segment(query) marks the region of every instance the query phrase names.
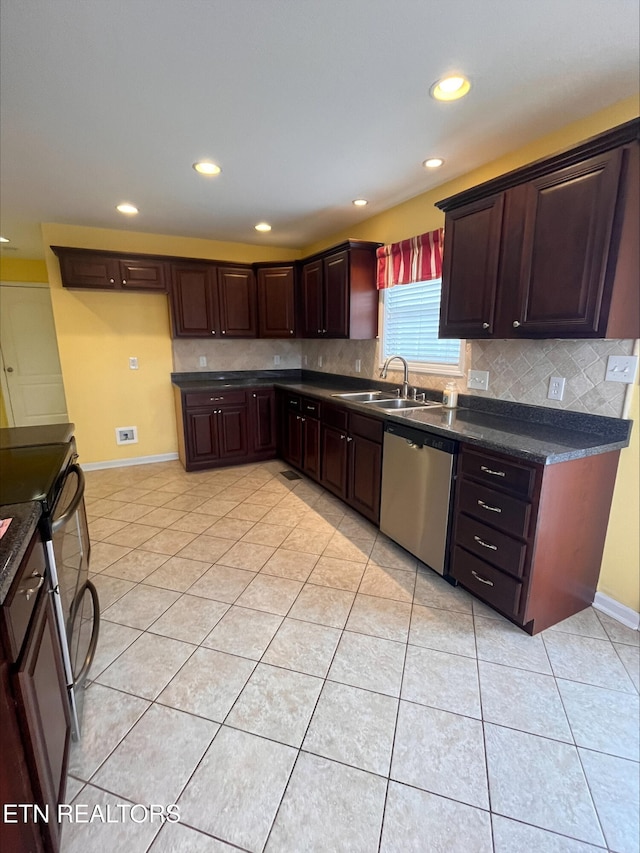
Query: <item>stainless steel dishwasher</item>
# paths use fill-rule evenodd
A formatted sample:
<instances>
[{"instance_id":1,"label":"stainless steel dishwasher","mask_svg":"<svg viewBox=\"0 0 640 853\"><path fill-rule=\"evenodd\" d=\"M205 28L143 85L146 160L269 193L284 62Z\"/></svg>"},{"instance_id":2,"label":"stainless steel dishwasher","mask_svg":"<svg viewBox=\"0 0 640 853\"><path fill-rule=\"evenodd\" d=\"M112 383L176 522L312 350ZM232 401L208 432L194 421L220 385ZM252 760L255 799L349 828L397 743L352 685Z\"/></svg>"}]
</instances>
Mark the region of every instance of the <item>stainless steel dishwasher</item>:
<instances>
[{"instance_id":1,"label":"stainless steel dishwasher","mask_svg":"<svg viewBox=\"0 0 640 853\"><path fill-rule=\"evenodd\" d=\"M458 447L457 442L402 425L387 424L384 436L380 527L381 531L440 574L445 574L447 566L447 547L454 460Z\"/></svg>"}]
</instances>

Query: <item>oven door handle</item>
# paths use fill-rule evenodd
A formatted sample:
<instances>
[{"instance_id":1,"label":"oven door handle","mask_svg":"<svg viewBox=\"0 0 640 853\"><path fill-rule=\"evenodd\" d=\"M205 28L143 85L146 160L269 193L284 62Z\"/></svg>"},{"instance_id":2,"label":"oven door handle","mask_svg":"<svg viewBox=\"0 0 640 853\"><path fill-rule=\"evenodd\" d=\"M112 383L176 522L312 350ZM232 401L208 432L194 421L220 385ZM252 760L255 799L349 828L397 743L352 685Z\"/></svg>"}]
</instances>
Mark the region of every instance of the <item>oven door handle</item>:
<instances>
[{"instance_id":1,"label":"oven door handle","mask_svg":"<svg viewBox=\"0 0 640 853\"><path fill-rule=\"evenodd\" d=\"M67 471L76 473L78 480L78 487L69 505L61 516L56 519L52 525L52 534L56 533L65 526L74 514L83 498L85 490L85 480L83 472L79 465L73 463L68 467Z\"/></svg>"},{"instance_id":2,"label":"oven door handle","mask_svg":"<svg viewBox=\"0 0 640 853\"><path fill-rule=\"evenodd\" d=\"M100 608L97 590L91 581L86 581L76 597L72 607L71 618L71 624L73 624L78 614L78 610L84 605L84 600L85 592L88 592L92 604L93 612L93 620L90 640L87 651L86 656L79 673L73 675L73 687L80 687L84 681L93 661L97 645L100 626Z\"/></svg>"}]
</instances>

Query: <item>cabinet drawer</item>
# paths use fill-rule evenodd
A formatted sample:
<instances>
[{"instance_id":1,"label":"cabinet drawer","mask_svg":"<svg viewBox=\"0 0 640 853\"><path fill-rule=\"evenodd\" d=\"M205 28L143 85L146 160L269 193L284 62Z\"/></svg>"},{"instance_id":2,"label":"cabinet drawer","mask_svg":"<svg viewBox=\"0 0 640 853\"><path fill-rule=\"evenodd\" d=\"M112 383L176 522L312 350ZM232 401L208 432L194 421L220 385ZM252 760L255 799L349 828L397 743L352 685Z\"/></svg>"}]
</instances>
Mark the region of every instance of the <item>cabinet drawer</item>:
<instances>
[{"instance_id":1,"label":"cabinet drawer","mask_svg":"<svg viewBox=\"0 0 640 853\"><path fill-rule=\"evenodd\" d=\"M317 401L303 397L300 402L301 407L300 411L304 416L318 418L320 417L320 403Z\"/></svg>"},{"instance_id":2,"label":"cabinet drawer","mask_svg":"<svg viewBox=\"0 0 640 853\"><path fill-rule=\"evenodd\" d=\"M323 406L322 421L326 425L345 432L347 431L348 413L346 409L342 409L329 405Z\"/></svg>"},{"instance_id":3,"label":"cabinet drawer","mask_svg":"<svg viewBox=\"0 0 640 853\"><path fill-rule=\"evenodd\" d=\"M196 407L207 407L212 404L231 405L246 404L246 391L230 391L226 389L221 389L204 392L193 392L185 394L185 405L187 408Z\"/></svg>"},{"instance_id":4,"label":"cabinet drawer","mask_svg":"<svg viewBox=\"0 0 640 853\"><path fill-rule=\"evenodd\" d=\"M506 614L517 615L522 589L522 584L476 557L458 546L454 550L451 568L451 573L463 586L493 607Z\"/></svg>"},{"instance_id":5,"label":"cabinet drawer","mask_svg":"<svg viewBox=\"0 0 640 853\"><path fill-rule=\"evenodd\" d=\"M284 404L286 409L292 411L300 412L301 408L301 398L298 396L289 394L285 394L284 400Z\"/></svg>"},{"instance_id":6,"label":"cabinet drawer","mask_svg":"<svg viewBox=\"0 0 640 853\"><path fill-rule=\"evenodd\" d=\"M481 485L477 483L463 479L459 483L459 498L458 509L463 512L475 517L482 521L516 536L527 537L528 533L531 513L531 504Z\"/></svg>"},{"instance_id":7,"label":"cabinet drawer","mask_svg":"<svg viewBox=\"0 0 640 853\"><path fill-rule=\"evenodd\" d=\"M526 497L532 495L535 479L536 469L527 466L482 453L482 454L464 449L462 455L462 473L487 483L493 487L502 488Z\"/></svg>"},{"instance_id":8,"label":"cabinet drawer","mask_svg":"<svg viewBox=\"0 0 640 853\"><path fill-rule=\"evenodd\" d=\"M501 569L517 577L521 577L523 572L526 554L526 544L505 534L491 528L461 513L457 519L455 539L456 544L460 545Z\"/></svg>"},{"instance_id":9,"label":"cabinet drawer","mask_svg":"<svg viewBox=\"0 0 640 853\"><path fill-rule=\"evenodd\" d=\"M384 421L364 416L358 414L350 413L349 418L349 429L350 435L365 438L381 444L383 439L384 427Z\"/></svg>"},{"instance_id":10,"label":"cabinet drawer","mask_svg":"<svg viewBox=\"0 0 640 853\"><path fill-rule=\"evenodd\" d=\"M2 607L2 614L3 632L6 636L11 656L12 662L18 659L38 597L38 591L42 585L46 572L45 552L40 536L37 532L31 540L17 574L13 581Z\"/></svg>"}]
</instances>

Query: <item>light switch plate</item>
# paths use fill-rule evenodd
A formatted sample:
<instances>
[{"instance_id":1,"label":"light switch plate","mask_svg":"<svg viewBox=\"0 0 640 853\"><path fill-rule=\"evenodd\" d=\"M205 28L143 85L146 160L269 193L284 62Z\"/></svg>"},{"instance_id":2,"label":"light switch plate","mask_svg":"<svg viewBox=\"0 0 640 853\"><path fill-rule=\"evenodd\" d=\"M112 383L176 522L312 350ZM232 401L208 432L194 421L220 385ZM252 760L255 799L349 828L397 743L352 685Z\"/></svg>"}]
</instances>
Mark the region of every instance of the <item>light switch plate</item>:
<instances>
[{"instance_id":1,"label":"light switch plate","mask_svg":"<svg viewBox=\"0 0 640 853\"><path fill-rule=\"evenodd\" d=\"M471 370L468 373L467 388L475 390L488 390L489 380L489 371Z\"/></svg>"},{"instance_id":2,"label":"light switch plate","mask_svg":"<svg viewBox=\"0 0 640 853\"><path fill-rule=\"evenodd\" d=\"M129 368L133 370L137 370L139 366L138 363L138 358L136 357L129 357Z\"/></svg>"},{"instance_id":3,"label":"light switch plate","mask_svg":"<svg viewBox=\"0 0 640 853\"><path fill-rule=\"evenodd\" d=\"M549 385L547 398L551 400L561 401L563 399L564 395L566 379L563 377L551 376L549 380Z\"/></svg>"},{"instance_id":4,"label":"light switch plate","mask_svg":"<svg viewBox=\"0 0 640 853\"><path fill-rule=\"evenodd\" d=\"M202 367L206 367L207 365L207 357L205 356L199 356L199 366Z\"/></svg>"},{"instance_id":5,"label":"light switch plate","mask_svg":"<svg viewBox=\"0 0 640 853\"><path fill-rule=\"evenodd\" d=\"M609 356L605 378L606 381L612 381L630 384L634 382L637 369L638 360L638 356Z\"/></svg>"}]
</instances>

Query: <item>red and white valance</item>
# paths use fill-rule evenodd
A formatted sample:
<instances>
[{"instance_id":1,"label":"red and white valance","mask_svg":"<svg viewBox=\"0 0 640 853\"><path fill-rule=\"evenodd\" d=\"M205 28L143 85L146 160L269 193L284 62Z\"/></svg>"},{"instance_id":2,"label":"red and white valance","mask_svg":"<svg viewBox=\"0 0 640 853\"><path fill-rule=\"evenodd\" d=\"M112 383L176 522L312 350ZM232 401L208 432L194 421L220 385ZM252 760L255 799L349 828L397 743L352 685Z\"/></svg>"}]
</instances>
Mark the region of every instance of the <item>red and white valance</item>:
<instances>
[{"instance_id":1,"label":"red and white valance","mask_svg":"<svg viewBox=\"0 0 640 853\"><path fill-rule=\"evenodd\" d=\"M442 278L442 253L444 230L442 228L395 243L380 247L377 251L377 288L383 289L397 285Z\"/></svg>"}]
</instances>

